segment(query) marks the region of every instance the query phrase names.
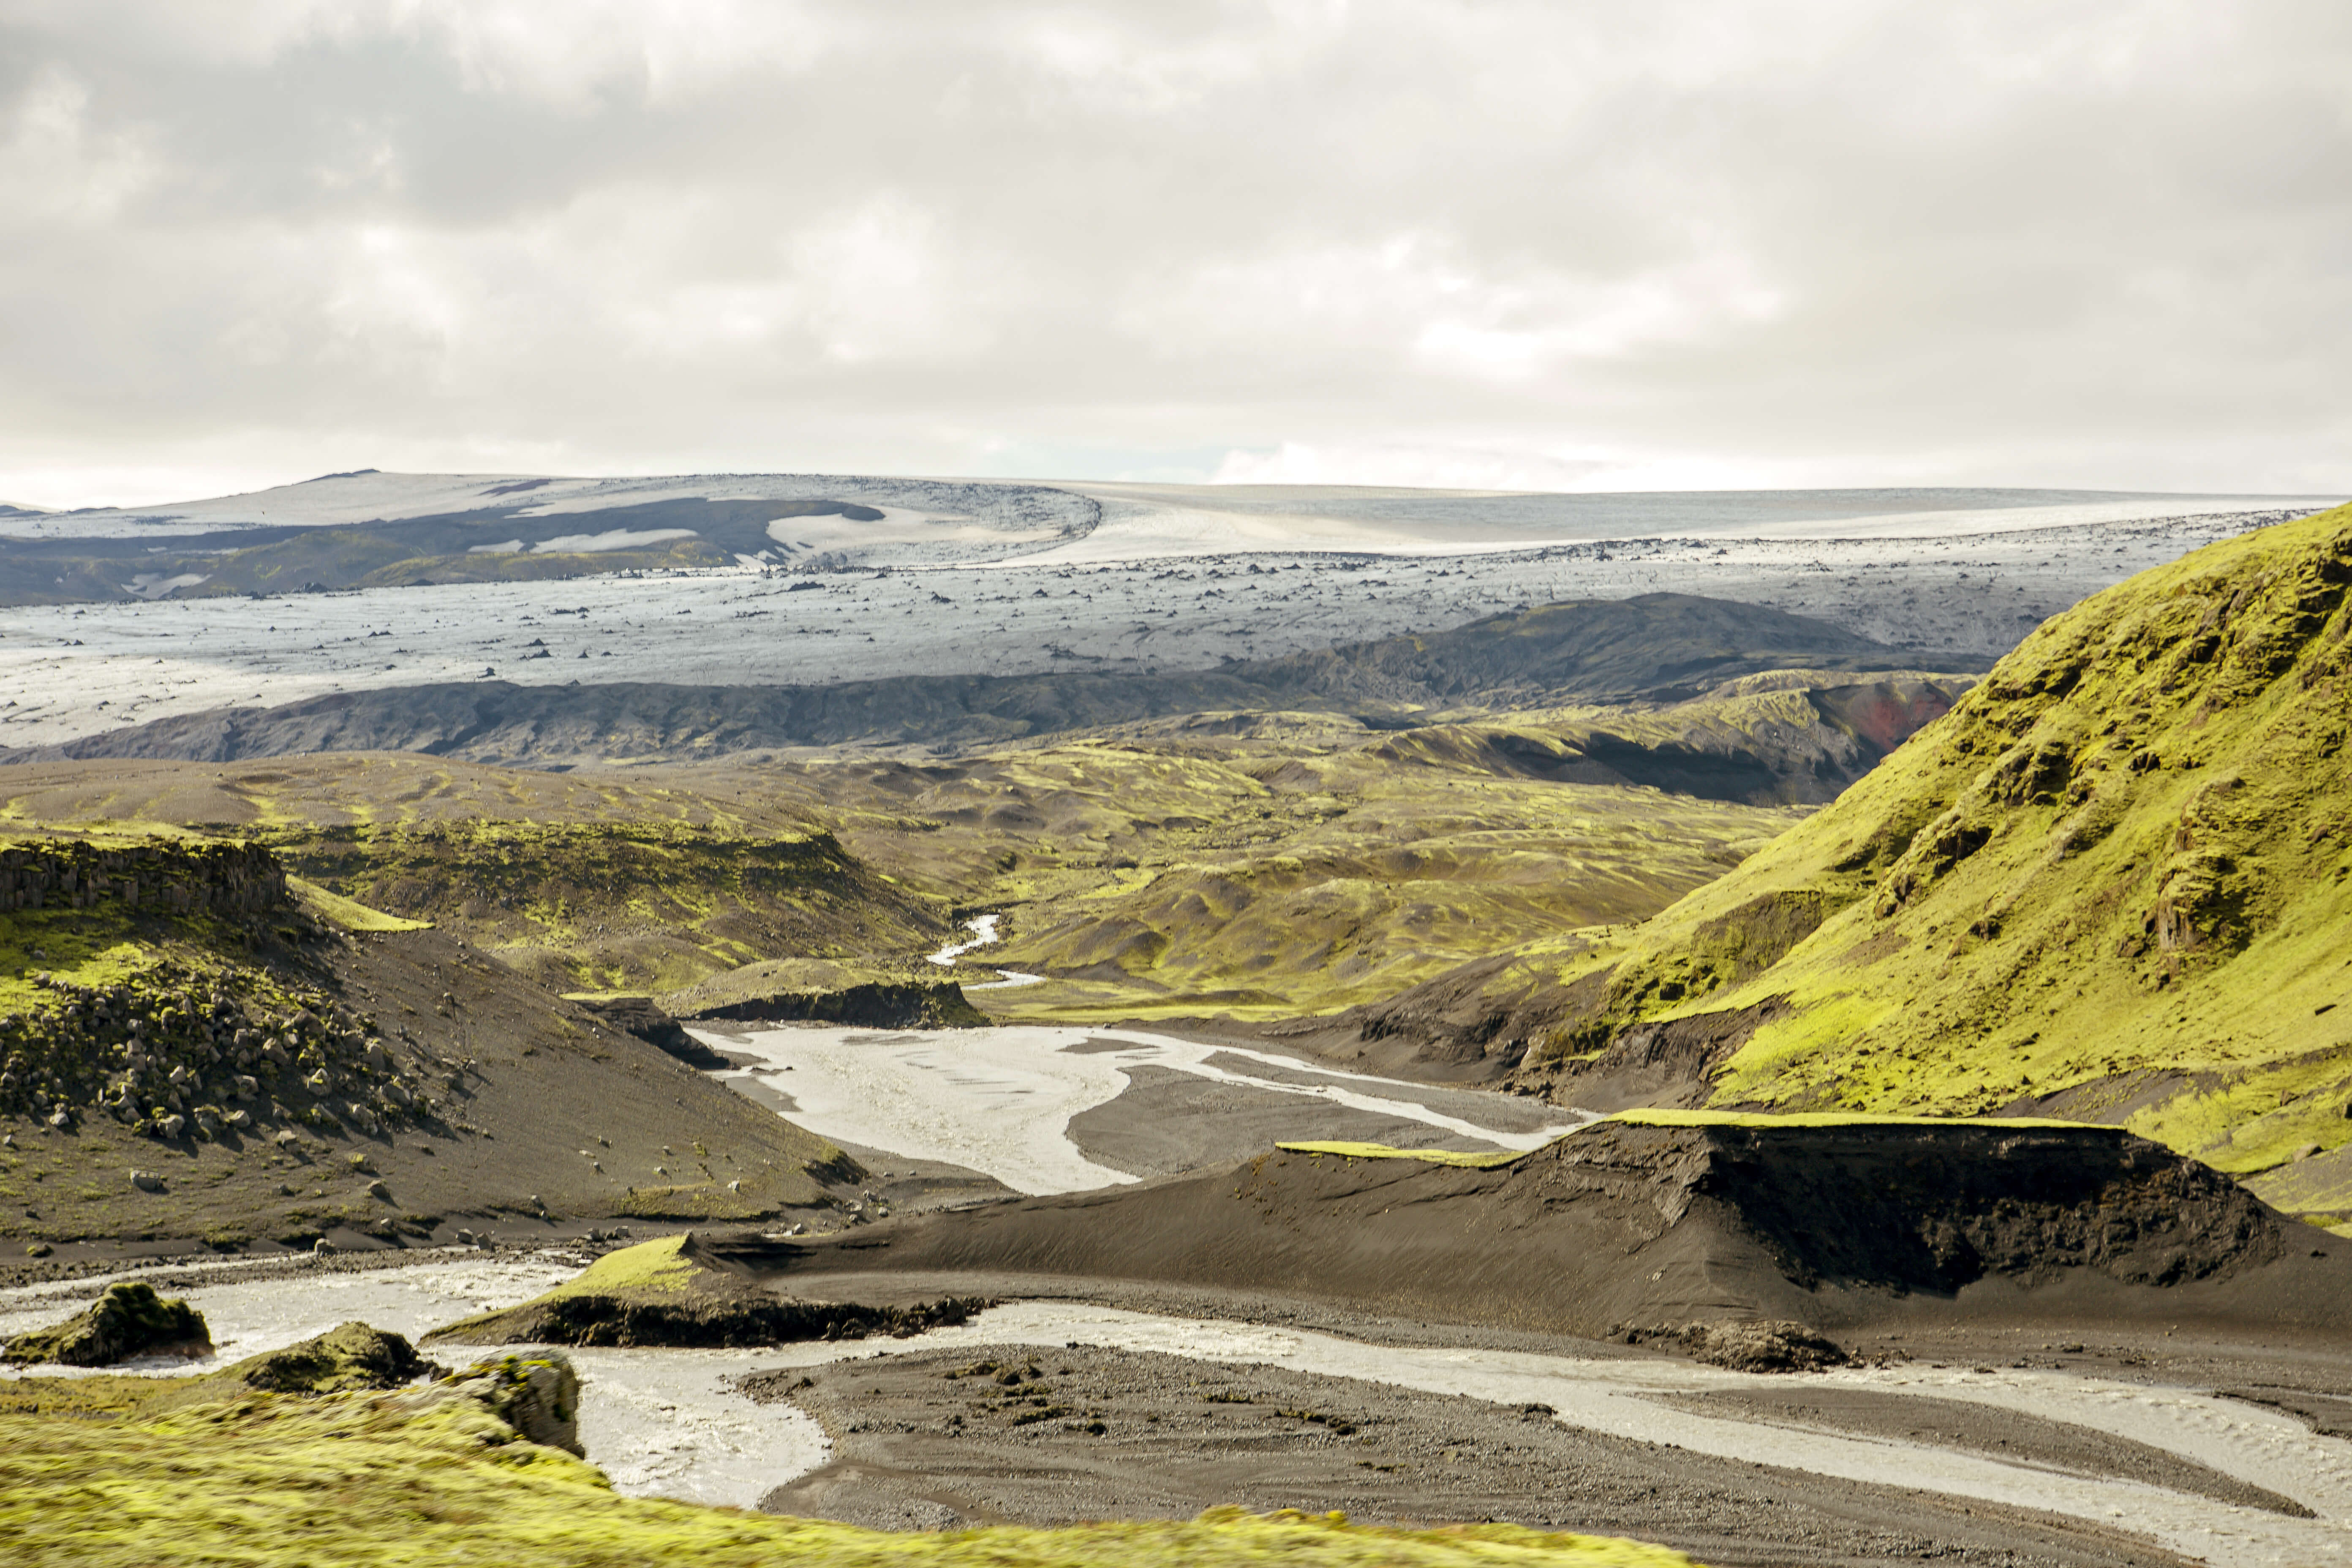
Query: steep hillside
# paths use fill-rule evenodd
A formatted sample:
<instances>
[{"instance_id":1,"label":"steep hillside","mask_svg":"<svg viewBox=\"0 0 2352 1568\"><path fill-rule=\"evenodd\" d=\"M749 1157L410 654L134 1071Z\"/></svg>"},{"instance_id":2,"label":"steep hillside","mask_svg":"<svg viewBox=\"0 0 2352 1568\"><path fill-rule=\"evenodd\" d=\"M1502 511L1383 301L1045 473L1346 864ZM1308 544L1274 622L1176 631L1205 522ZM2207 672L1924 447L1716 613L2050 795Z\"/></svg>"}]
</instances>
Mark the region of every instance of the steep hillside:
<instances>
[{"instance_id":1,"label":"steep hillside","mask_svg":"<svg viewBox=\"0 0 2352 1568\"><path fill-rule=\"evenodd\" d=\"M2352 507L2221 542L2109 590L2040 627L1967 697L1829 807L1637 931L1570 937L1494 972L1399 1000L1388 1021L1489 1014L1482 1026L1529 1039L1521 1083L1559 1097L1959 1113L2027 1110L2119 1122L2233 1173L2273 1172L2256 1188L2294 1210L2352 1218L2352 782L2343 748L2352 722Z\"/></svg>"},{"instance_id":2,"label":"steep hillside","mask_svg":"<svg viewBox=\"0 0 2352 1568\"><path fill-rule=\"evenodd\" d=\"M309 893L263 848L147 833L13 836L0 843L0 1234L12 1250L81 1249L100 1259L145 1247L381 1242L444 1237L466 1223L521 1230L627 1215L748 1218L785 1206L828 1204L826 1182L856 1178L838 1151L541 989L461 941Z\"/></svg>"},{"instance_id":3,"label":"steep hillside","mask_svg":"<svg viewBox=\"0 0 2352 1568\"><path fill-rule=\"evenodd\" d=\"M1491 617L1455 629L1176 674L1072 672L1024 677L922 676L807 686L730 687L616 683L521 686L498 679L347 691L273 707L211 710L98 734L58 746L0 754L16 762L121 757L222 762L332 751L404 750L525 766L705 760L758 751L845 745L981 746L1027 737L1206 710L1300 710L1362 715L1378 723L1423 722L1444 712L1574 702L1677 701L1738 679L1780 669L1878 673L1919 665L1919 658L1773 608L1680 595L1653 594L1628 599L1566 602Z\"/></svg>"}]
</instances>

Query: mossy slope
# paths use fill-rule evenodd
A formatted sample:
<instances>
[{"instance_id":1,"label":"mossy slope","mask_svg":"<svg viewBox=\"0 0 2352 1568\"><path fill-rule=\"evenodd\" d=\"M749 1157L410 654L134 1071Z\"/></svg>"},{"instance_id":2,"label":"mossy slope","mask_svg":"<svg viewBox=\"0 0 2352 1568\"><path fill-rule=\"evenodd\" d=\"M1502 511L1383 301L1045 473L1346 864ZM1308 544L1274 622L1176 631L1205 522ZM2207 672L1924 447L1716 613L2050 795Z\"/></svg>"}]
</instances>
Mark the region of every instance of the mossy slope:
<instances>
[{"instance_id":1,"label":"mossy slope","mask_svg":"<svg viewBox=\"0 0 2352 1568\"><path fill-rule=\"evenodd\" d=\"M346 930L394 931L424 921L498 952L502 960L556 991L667 990L764 958L913 953L935 943L950 929L943 909L880 876L841 845L802 792L760 789L737 777L705 784L691 773L563 775L488 767L430 756L359 753L250 767L204 763L28 764L0 773L0 821L37 825L107 821L149 836L176 828L265 844L278 856L308 908Z\"/></svg>"},{"instance_id":2,"label":"mossy slope","mask_svg":"<svg viewBox=\"0 0 2352 1568\"><path fill-rule=\"evenodd\" d=\"M1355 1527L1332 1518L1213 1511L1196 1521L900 1533L615 1495L601 1470L554 1448L529 1442L479 1405L454 1401L415 1415L395 1396L307 1399L264 1396L109 1422L0 1415L0 1537L25 1568L127 1568L154 1564L513 1565L518 1568L634 1568L650 1562L682 1568L793 1563L841 1568L1209 1568L1276 1562L1298 1568L1689 1568L1683 1554L1635 1542L1490 1525L1418 1531Z\"/></svg>"},{"instance_id":3,"label":"mossy slope","mask_svg":"<svg viewBox=\"0 0 2352 1568\"><path fill-rule=\"evenodd\" d=\"M0 1237L37 1250L73 1243L307 1244L329 1234L341 1245L440 1236L464 1219L525 1225L593 1217L744 1218L829 1201L825 1183L858 1179L838 1150L553 996L441 930L343 929L302 909L268 851L173 832L15 837L0 848L10 909L0 910Z\"/></svg>"},{"instance_id":4,"label":"mossy slope","mask_svg":"<svg viewBox=\"0 0 2352 1568\"><path fill-rule=\"evenodd\" d=\"M1714 1104L1958 1114L2012 1110L2118 1122L2227 1171L2251 1174L2352 1140L2352 779L2343 751L2352 722L2352 507L2218 543L2101 594L2039 628L1974 690L1829 807L1641 928L1551 963L1547 983L1582 994L1529 1055L1524 1077L1572 1097L1579 1058L1649 1026L1748 1012L1753 1032L1712 1068ZM2342 1156L2328 1154L2259 1188L2305 1210L2352 1209L2352 1183L2328 1176Z\"/></svg>"}]
</instances>

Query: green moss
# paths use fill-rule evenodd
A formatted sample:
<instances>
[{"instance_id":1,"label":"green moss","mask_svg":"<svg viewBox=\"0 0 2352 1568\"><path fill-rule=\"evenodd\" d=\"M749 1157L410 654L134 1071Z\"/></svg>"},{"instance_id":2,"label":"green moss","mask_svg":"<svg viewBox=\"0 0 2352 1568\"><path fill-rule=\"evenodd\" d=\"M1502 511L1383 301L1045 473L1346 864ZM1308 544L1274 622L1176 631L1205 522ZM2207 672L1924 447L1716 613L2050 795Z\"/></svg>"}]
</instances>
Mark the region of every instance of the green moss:
<instances>
[{"instance_id":1,"label":"green moss","mask_svg":"<svg viewBox=\"0 0 2352 1568\"><path fill-rule=\"evenodd\" d=\"M1052 1530L999 1528L946 1532L877 1532L825 1522L615 1496L601 1471L554 1449L527 1443L479 1405L449 1403L421 1415L403 1413L398 1398L254 1398L155 1417L92 1422L0 1415L0 1535L26 1568L197 1563L272 1568L312 1563L604 1568L821 1564L827 1568L1181 1568L1278 1563L1309 1568L1688 1568L1682 1554L1633 1542L1489 1525L1428 1531L1370 1529L1295 1513L1259 1517L1221 1509L1192 1521L1095 1524Z\"/></svg>"},{"instance_id":2,"label":"green moss","mask_svg":"<svg viewBox=\"0 0 2352 1568\"><path fill-rule=\"evenodd\" d=\"M689 1237L685 1233L638 1244L604 1256L572 1279L554 1289L540 1300L565 1295L597 1293L647 1292L675 1295L686 1291L701 1266L680 1254Z\"/></svg>"},{"instance_id":3,"label":"green moss","mask_svg":"<svg viewBox=\"0 0 2352 1568\"><path fill-rule=\"evenodd\" d=\"M433 922L428 920L412 920L378 910L300 878L289 878L289 888L300 903L315 915L344 930L358 932L394 932L431 929Z\"/></svg>"},{"instance_id":4,"label":"green moss","mask_svg":"<svg viewBox=\"0 0 2352 1568\"><path fill-rule=\"evenodd\" d=\"M2003 1129L2098 1128L2101 1124L2042 1118L2017 1117L1938 1117L1844 1111L1773 1113L1732 1111L1705 1109L1637 1108L1616 1112L1603 1120L1636 1125L1669 1127L1726 1126L1822 1128L1856 1126L1984 1126Z\"/></svg>"},{"instance_id":5,"label":"green moss","mask_svg":"<svg viewBox=\"0 0 2352 1568\"><path fill-rule=\"evenodd\" d=\"M2342 763L2352 705L2352 507L2221 542L2096 595L2036 630L1969 695L1826 809L1634 931L1619 935L1561 968L1612 972L1613 1025L1773 1004L1774 1011L1716 1079L1715 1104L1947 1116L2028 1108L2114 1121L2231 1173L2273 1171L2301 1150L2352 1142L2352 778ZM1720 963L1714 939L1772 900L1817 900L1827 918L1759 969ZM1591 1048L1586 1036L1566 1031L1538 1049L1557 1057ZM1657 974L1687 978L1679 994L1643 983Z\"/></svg>"},{"instance_id":6,"label":"green moss","mask_svg":"<svg viewBox=\"0 0 2352 1568\"><path fill-rule=\"evenodd\" d=\"M1339 1141L1283 1142L1276 1144L1282 1151L1317 1155L1334 1155L1352 1159L1402 1159L1454 1167L1485 1169L1505 1168L1526 1158L1529 1151L1472 1152L1429 1149L1401 1149L1377 1143Z\"/></svg>"},{"instance_id":7,"label":"green moss","mask_svg":"<svg viewBox=\"0 0 2352 1568\"><path fill-rule=\"evenodd\" d=\"M829 834L819 831L749 837L718 826L656 820L476 820L286 826L261 835L302 878L341 898L411 921L459 931L533 976L563 991L669 990L773 954L777 943L799 938L821 955L855 943L868 949L879 931L887 945L910 950L935 941L940 923L885 887ZM354 912L339 908L335 918L346 924Z\"/></svg>"}]
</instances>

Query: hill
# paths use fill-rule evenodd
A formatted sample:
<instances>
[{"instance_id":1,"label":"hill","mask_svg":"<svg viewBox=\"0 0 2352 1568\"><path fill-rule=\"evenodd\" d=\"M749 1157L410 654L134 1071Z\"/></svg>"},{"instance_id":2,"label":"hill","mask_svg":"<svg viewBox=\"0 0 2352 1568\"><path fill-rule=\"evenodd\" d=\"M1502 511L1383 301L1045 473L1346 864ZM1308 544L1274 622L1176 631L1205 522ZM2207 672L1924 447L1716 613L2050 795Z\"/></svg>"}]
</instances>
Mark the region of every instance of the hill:
<instances>
[{"instance_id":1,"label":"hill","mask_svg":"<svg viewBox=\"0 0 2352 1568\"><path fill-rule=\"evenodd\" d=\"M639 683L519 685L499 680L413 685L341 693L267 708L219 709L160 720L49 747L5 752L7 761L137 758L221 762L331 751L411 751L518 766L568 766L610 762L698 761L746 752L837 746L975 746L1200 711L1299 710L1354 714L1384 727L1420 723L1446 713L1574 703L1683 700L1744 677L1789 668L1873 675L1916 667L1918 657L1769 607L1655 593L1624 600L1583 600L1520 610L1450 630L1176 674L1069 673L1023 677L922 676L803 686L698 686ZM1628 769L1641 771L1640 746L1620 748ZM1975 668L1966 659L1938 661L1944 668Z\"/></svg>"},{"instance_id":2,"label":"hill","mask_svg":"<svg viewBox=\"0 0 2352 1568\"><path fill-rule=\"evenodd\" d=\"M831 1202L828 1184L858 1177L837 1150L538 987L458 939L308 890L265 849L152 833L13 835L0 844L0 1239L102 1260L147 1247L305 1246L324 1235L343 1245L444 1239L468 1222L527 1234L620 1217L741 1217Z\"/></svg>"},{"instance_id":3,"label":"hill","mask_svg":"<svg viewBox=\"0 0 2352 1568\"><path fill-rule=\"evenodd\" d=\"M2343 1332L2352 1247L2295 1226L2214 1172L2116 1129L2058 1124L1632 1113L1519 1156L1292 1144L1240 1165L1077 1194L1002 1201L808 1239L721 1237L705 1243L713 1258L765 1274L779 1290L815 1300L864 1275L898 1275L900 1290L1062 1294L1077 1279L1247 1292L1254 1300L1318 1301L1425 1321L1598 1338L1679 1333L1694 1323L1793 1321L1841 1335L1866 1327L2185 1322L2324 1342Z\"/></svg>"},{"instance_id":4,"label":"hill","mask_svg":"<svg viewBox=\"0 0 2352 1568\"><path fill-rule=\"evenodd\" d=\"M1638 929L1563 937L1442 980L1360 1021L1370 1031L1473 1027L1528 1041L1520 1087L1591 1104L1632 1100L1963 1114L2035 1113L2117 1122L2238 1175L2284 1207L2332 1220L2352 1215L2352 783L2343 751L2352 721L2352 507L2218 543L2108 590L2041 626L1957 705L1828 807Z\"/></svg>"}]
</instances>

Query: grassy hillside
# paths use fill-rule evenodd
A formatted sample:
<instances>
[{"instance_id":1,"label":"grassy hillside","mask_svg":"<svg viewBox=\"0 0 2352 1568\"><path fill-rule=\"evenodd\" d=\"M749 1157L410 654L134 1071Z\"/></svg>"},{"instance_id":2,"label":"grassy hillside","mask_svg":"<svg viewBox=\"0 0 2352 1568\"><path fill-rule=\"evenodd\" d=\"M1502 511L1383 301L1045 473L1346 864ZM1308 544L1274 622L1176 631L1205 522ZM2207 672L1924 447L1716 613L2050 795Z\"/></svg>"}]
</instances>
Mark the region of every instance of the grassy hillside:
<instances>
[{"instance_id":1,"label":"grassy hillside","mask_svg":"<svg viewBox=\"0 0 2352 1568\"><path fill-rule=\"evenodd\" d=\"M1800 814L1673 796L1648 789L1570 784L1495 772L1442 742L1408 760L1387 742L1318 751L1264 752L1220 763L1108 753L1099 797L1105 805L1149 798L1123 781L1151 769L1192 779L1189 816L1147 835L1107 838L1092 867L1046 864L1043 845L998 879L999 900L1014 921L1011 941L975 958L1049 977L1049 983L978 997L1002 1016L1026 1018L1213 1014L1259 1019L1326 1012L1391 993L1506 942L1560 927L1638 918L1718 875ZM1078 788L1040 789L1046 778L1086 760L1073 749L1027 758L989 781L1009 796L1050 799L1066 821L1077 816Z\"/></svg>"},{"instance_id":2,"label":"grassy hillside","mask_svg":"<svg viewBox=\"0 0 2352 1568\"><path fill-rule=\"evenodd\" d=\"M156 822L226 834L269 847L292 871L336 894L399 916L433 921L556 991L674 989L779 953L826 958L908 954L934 945L949 927L942 906L908 894L847 853L810 808L748 786L496 769L421 755L370 754L268 766L194 764L35 764L0 774L0 823Z\"/></svg>"},{"instance_id":3,"label":"grassy hillside","mask_svg":"<svg viewBox=\"0 0 2352 1568\"><path fill-rule=\"evenodd\" d=\"M746 964L814 958L901 965L939 946L958 911L1003 910L1012 943L974 954L964 978L986 981L998 963L1055 975L1055 984L976 997L1020 1018L1221 1012L1264 1017L1331 1009L1389 994L1468 958L1567 924L1643 918L1722 870L1796 819L1796 813L1627 787L1595 736L1640 736L1724 762L1735 746L1763 776L1801 783L1823 754L1866 755L1868 738L1817 720L1792 739L1751 722L1759 704L1824 702L1820 688L1637 710L1589 710L1388 732L1328 714L1202 714L950 761L769 762L548 773L410 755L325 755L251 763L45 763L0 771L0 820L169 822L267 842L301 876L376 909L432 921L560 992L688 989Z\"/></svg>"},{"instance_id":4,"label":"grassy hillside","mask_svg":"<svg viewBox=\"0 0 2352 1568\"><path fill-rule=\"evenodd\" d=\"M2352 1054L2352 780L2343 750L2352 721L2352 509L2341 509L2215 545L2101 594L2042 626L1958 705L1827 808L1639 930L1522 956L1518 982L1543 987L1552 1014L1522 1070L1527 1081L1573 1096L1580 1079L1677 1058L1715 1104L1961 1114L2013 1110L2119 1122L2234 1173L2273 1173L2257 1189L2302 1211L2351 1215Z\"/></svg>"}]
</instances>

